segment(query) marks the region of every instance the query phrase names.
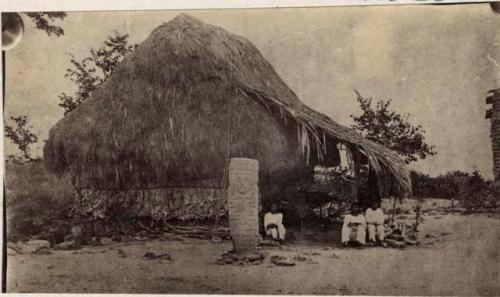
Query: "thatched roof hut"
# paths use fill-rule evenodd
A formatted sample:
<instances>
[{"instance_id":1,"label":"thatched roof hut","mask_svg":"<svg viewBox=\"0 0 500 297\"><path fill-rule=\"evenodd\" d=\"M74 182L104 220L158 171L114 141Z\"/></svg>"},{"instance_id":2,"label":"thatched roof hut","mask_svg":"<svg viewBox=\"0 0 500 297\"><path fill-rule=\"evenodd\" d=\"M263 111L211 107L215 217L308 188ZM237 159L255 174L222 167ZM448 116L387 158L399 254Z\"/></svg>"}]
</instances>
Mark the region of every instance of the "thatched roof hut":
<instances>
[{"instance_id":1,"label":"thatched roof hut","mask_svg":"<svg viewBox=\"0 0 500 297\"><path fill-rule=\"evenodd\" d=\"M344 143L363 157L359 160L368 163L380 179L384 178L398 193L409 192L411 183L403 160L390 150L366 139L351 129L338 124L328 117L304 105L276 73L273 68L247 39L230 33L221 28L203 23L195 18L182 14L171 21L156 28L146 40L124 59L112 76L75 110L64 117L51 129L49 138L44 148L44 157L50 170L57 173L71 171L76 177L78 187L100 189L144 189L168 187L221 187L224 183L224 174L230 157L245 157L259 159L262 178L284 178L311 173L312 165L338 162L337 142Z\"/></svg>"}]
</instances>

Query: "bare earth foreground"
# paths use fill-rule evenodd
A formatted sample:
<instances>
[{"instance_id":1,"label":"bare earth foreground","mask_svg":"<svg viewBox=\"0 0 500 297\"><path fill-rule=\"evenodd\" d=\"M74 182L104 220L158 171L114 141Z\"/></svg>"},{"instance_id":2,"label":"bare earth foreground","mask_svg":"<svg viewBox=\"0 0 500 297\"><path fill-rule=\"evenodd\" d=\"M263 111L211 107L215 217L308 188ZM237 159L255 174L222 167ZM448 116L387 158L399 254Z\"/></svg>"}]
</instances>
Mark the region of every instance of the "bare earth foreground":
<instances>
[{"instance_id":1,"label":"bare earth foreground","mask_svg":"<svg viewBox=\"0 0 500 297\"><path fill-rule=\"evenodd\" d=\"M224 252L231 249L231 242L216 243L200 240L178 241L166 241L154 240L141 242L115 243L97 247L87 247L77 251L53 251L48 255L26 254L9 255L8 262L7 282L8 292L73 293L205 293L228 294L342 294L405 295L500 295L500 219L478 216L449 215L429 217L421 228L425 239L420 246L412 247L403 250L390 248L342 249L330 247L327 243L314 245L296 244L283 247L271 247L261 249L266 256L263 264L246 266L218 265L213 262ZM288 267L272 265L268 259L273 255L281 255L290 258L299 255L308 260L297 261L295 266ZM142 257L148 251L158 254L169 253L173 260L147 260Z\"/></svg>"}]
</instances>

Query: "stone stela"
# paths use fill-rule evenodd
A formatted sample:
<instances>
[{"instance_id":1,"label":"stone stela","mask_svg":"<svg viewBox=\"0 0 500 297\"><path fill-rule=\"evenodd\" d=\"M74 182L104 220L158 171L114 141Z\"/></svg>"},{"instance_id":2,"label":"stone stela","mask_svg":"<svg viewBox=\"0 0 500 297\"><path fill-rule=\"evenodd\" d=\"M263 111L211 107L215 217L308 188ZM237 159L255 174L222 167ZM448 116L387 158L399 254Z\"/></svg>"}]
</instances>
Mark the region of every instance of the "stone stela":
<instances>
[{"instance_id":1,"label":"stone stela","mask_svg":"<svg viewBox=\"0 0 500 297\"><path fill-rule=\"evenodd\" d=\"M228 203L230 230L233 241L233 247L235 252L239 254L252 253L257 252L258 236L258 200L259 196L258 179L259 164L257 160L242 158L234 158L230 160L229 168Z\"/></svg>"},{"instance_id":2,"label":"stone stela","mask_svg":"<svg viewBox=\"0 0 500 297\"><path fill-rule=\"evenodd\" d=\"M491 105L491 109L487 110L486 115L486 119L491 119L491 136L493 155L493 170L496 188L499 189L500 187L500 89L490 90L486 99L486 103Z\"/></svg>"}]
</instances>

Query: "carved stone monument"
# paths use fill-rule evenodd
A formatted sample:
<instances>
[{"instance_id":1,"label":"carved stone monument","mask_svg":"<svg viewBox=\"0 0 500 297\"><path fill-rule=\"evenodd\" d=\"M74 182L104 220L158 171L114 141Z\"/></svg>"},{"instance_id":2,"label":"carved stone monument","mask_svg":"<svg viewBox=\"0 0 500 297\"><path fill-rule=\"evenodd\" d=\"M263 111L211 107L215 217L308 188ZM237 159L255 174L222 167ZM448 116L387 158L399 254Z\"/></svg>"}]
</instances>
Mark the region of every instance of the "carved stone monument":
<instances>
[{"instance_id":1,"label":"carved stone monument","mask_svg":"<svg viewBox=\"0 0 500 297\"><path fill-rule=\"evenodd\" d=\"M229 219L231 235L233 240L233 247L235 252L239 254L252 253L257 253L258 230L259 226L258 221L258 204L259 196L258 179L259 165L257 160L242 158L234 158L230 160L229 169L228 204Z\"/></svg>"},{"instance_id":2,"label":"carved stone monument","mask_svg":"<svg viewBox=\"0 0 500 297\"><path fill-rule=\"evenodd\" d=\"M491 105L491 109L488 110L486 114L486 118L491 120L491 136L493 155L493 170L495 183L496 187L500 190L500 89L496 89L489 92L490 93L486 99L486 103Z\"/></svg>"}]
</instances>

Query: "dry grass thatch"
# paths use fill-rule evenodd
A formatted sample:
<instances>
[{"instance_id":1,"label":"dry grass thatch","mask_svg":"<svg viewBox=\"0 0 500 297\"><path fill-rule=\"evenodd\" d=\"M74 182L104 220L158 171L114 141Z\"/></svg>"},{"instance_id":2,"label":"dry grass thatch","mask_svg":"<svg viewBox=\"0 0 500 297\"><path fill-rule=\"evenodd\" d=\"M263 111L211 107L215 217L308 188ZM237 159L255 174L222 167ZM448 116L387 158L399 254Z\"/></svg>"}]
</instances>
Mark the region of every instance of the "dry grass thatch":
<instances>
[{"instance_id":1,"label":"dry grass thatch","mask_svg":"<svg viewBox=\"0 0 500 297\"><path fill-rule=\"evenodd\" d=\"M44 157L49 168L54 172L73 171L79 186L104 189L125 189L179 186L223 186L225 168L230 157L249 157L259 160L263 177L298 176L310 170L310 166L322 160L324 156L337 153L331 142L343 142L362 152L380 177L389 178L401 192L409 192L411 183L404 162L393 152L364 138L352 130L305 106L279 77L271 66L248 40L231 34L221 28L203 23L192 17L182 14L170 22L160 26L121 63L113 75L87 100L53 127L44 149Z\"/></svg>"}]
</instances>

